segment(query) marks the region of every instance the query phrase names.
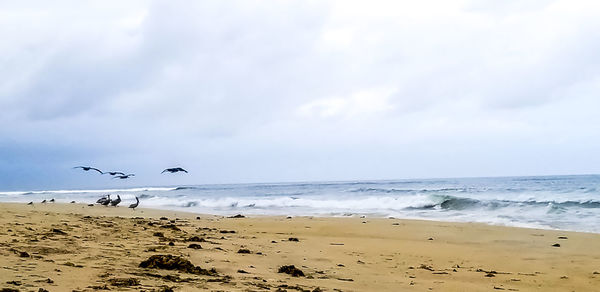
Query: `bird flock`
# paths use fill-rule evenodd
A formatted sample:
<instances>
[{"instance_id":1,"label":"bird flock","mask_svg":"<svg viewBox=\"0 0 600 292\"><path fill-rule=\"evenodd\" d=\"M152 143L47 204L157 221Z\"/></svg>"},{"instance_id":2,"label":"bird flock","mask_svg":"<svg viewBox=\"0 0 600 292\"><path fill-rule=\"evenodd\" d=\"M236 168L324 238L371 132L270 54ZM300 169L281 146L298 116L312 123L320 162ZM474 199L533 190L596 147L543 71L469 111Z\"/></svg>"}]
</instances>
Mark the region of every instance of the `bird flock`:
<instances>
[{"instance_id":1,"label":"bird flock","mask_svg":"<svg viewBox=\"0 0 600 292\"><path fill-rule=\"evenodd\" d=\"M99 173L102 175L106 174L110 175L114 179L127 179L131 177L135 176L135 174L127 174L123 172L119 171L107 171L105 172L97 168L89 166L77 166L73 169L81 169L86 172L90 171L94 171ZM117 207L122 201L119 194L116 199L111 199L109 194L102 197L96 201L96 203L105 206L110 206ZM166 172L171 173L183 172L188 173L188 171L180 167L173 168L167 168L160 173L162 174ZM140 201L136 195L136 202L131 204L127 207L135 210L138 206ZM52 199L48 201L45 198L41 203L45 203L49 202L54 203L56 199L52 198ZM33 205L33 202L29 202L28 205ZM93 206L95 204L89 204L89 206ZM75 203L75 201L71 201L71 203Z\"/></svg>"}]
</instances>

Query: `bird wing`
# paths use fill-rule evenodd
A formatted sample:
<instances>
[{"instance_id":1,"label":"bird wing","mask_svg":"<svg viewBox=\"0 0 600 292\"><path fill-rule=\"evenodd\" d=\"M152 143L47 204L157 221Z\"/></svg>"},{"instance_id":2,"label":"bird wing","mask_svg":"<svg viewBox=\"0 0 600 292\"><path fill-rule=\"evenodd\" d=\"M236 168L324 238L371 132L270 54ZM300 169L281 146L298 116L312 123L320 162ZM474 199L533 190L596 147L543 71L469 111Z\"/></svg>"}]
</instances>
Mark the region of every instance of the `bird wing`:
<instances>
[{"instance_id":1,"label":"bird wing","mask_svg":"<svg viewBox=\"0 0 600 292\"><path fill-rule=\"evenodd\" d=\"M161 174L167 171L169 171L169 169L166 169L162 171Z\"/></svg>"},{"instance_id":2,"label":"bird wing","mask_svg":"<svg viewBox=\"0 0 600 292\"><path fill-rule=\"evenodd\" d=\"M116 174L125 175L125 173L121 172L113 172Z\"/></svg>"},{"instance_id":3,"label":"bird wing","mask_svg":"<svg viewBox=\"0 0 600 292\"><path fill-rule=\"evenodd\" d=\"M102 174L104 173L100 170L96 168L90 167L91 170L94 170L100 173L101 174Z\"/></svg>"}]
</instances>

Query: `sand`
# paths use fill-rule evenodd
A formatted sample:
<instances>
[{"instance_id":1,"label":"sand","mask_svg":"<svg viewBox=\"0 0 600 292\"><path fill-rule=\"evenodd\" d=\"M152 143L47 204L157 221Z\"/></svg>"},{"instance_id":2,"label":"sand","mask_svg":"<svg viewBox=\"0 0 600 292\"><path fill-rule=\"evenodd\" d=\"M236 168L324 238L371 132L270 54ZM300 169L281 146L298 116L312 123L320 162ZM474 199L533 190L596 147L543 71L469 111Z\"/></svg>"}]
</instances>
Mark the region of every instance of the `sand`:
<instances>
[{"instance_id":1,"label":"sand","mask_svg":"<svg viewBox=\"0 0 600 292\"><path fill-rule=\"evenodd\" d=\"M479 224L372 218L269 217L233 218L158 210L117 208L79 204L33 204L2 203L0 209L0 288L10 288L22 291L90 291L102 289L121 291L232 291L563 291L597 291L600 286L600 234L595 234L493 226ZM183 271L140 267L140 263L155 255L172 255ZM279 272L279 267L293 265L305 275L295 276Z\"/></svg>"}]
</instances>

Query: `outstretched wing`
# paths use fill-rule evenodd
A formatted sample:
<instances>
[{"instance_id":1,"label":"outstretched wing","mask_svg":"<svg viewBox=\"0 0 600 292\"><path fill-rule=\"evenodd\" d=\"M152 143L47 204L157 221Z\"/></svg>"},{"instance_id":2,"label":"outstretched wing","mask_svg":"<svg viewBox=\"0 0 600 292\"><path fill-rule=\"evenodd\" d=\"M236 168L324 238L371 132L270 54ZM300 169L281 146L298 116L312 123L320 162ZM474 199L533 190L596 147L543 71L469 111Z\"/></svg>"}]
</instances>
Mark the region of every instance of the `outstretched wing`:
<instances>
[{"instance_id":1,"label":"outstretched wing","mask_svg":"<svg viewBox=\"0 0 600 292\"><path fill-rule=\"evenodd\" d=\"M177 168L178 171L182 171L186 173L187 173L189 172L184 169L179 167L180 168Z\"/></svg>"},{"instance_id":2,"label":"outstretched wing","mask_svg":"<svg viewBox=\"0 0 600 292\"><path fill-rule=\"evenodd\" d=\"M166 169L162 171L161 174L165 172L170 171L169 169Z\"/></svg>"},{"instance_id":3,"label":"outstretched wing","mask_svg":"<svg viewBox=\"0 0 600 292\"><path fill-rule=\"evenodd\" d=\"M100 170L96 168L90 167L90 170L94 170L100 173L101 174L102 174L104 173Z\"/></svg>"}]
</instances>

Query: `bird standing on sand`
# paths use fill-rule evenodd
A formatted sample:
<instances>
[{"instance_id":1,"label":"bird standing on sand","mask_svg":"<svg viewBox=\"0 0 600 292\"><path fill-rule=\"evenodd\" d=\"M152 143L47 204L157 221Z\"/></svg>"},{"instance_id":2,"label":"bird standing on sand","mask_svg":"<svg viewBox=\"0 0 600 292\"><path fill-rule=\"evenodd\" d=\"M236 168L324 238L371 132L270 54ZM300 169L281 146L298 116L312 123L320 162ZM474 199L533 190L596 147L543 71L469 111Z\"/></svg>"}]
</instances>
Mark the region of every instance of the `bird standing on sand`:
<instances>
[{"instance_id":1,"label":"bird standing on sand","mask_svg":"<svg viewBox=\"0 0 600 292\"><path fill-rule=\"evenodd\" d=\"M136 199L136 203L132 204L129 205L129 208L132 208L134 211L135 209L139 204L139 200L137 196L134 198Z\"/></svg>"},{"instance_id":2,"label":"bird standing on sand","mask_svg":"<svg viewBox=\"0 0 600 292\"><path fill-rule=\"evenodd\" d=\"M113 177L114 180L114 178L123 179L128 179L130 177L135 176L135 174L129 174L125 175L118 175Z\"/></svg>"},{"instance_id":3,"label":"bird standing on sand","mask_svg":"<svg viewBox=\"0 0 600 292\"><path fill-rule=\"evenodd\" d=\"M102 174L108 174L112 176L119 174L120 175L125 175L125 173L116 171L114 172L105 172Z\"/></svg>"},{"instance_id":4,"label":"bird standing on sand","mask_svg":"<svg viewBox=\"0 0 600 292\"><path fill-rule=\"evenodd\" d=\"M75 167L72 168L80 168L84 170L85 171L94 170L100 173L101 174L102 174L104 173L100 170L96 168L87 166L79 166Z\"/></svg>"},{"instance_id":5,"label":"bird standing on sand","mask_svg":"<svg viewBox=\"0 0 600 292\"><path fill-rule=\"evenodd\" d=\"M45 198L41 203L46 203L47 202Z\"/></svg>"},{"instance_id":6,"label":"bird standing on sand","mask_svg":"<svg viewBox=\"0 0 600 292\"><path fill-rule=\"evenodd\" d=\"M55 201L55 199L53 198L48 202L50 202L54 203Z\"/></svg>"},{"instance_id":7,"label":"bird standing on sand","mask_svg":"<svg viewBox=\"0 0 600 292\"><path fill-rule=\"evenodd\" d=\"M182 171L182 172L189 173L186 170L180 167L176 167L178 168L168 168L162 171L161 173L167 172L174 173Z\"/></svg>"},{"instance_id":8,"label":"bird standing on sand","mask_svg":"<svg viewBox=\"0 0 600 292\"><path fill-rule=\"evenodd\" d=\"M105 200L100 203L101 205L106 206L110 203L111 203L112 200L110 199L110 195L108 196L109 198Z\"/></svg>"},{"instance_id":9,"label":"bird standing on sand","mask_svg":"<svg viewBox=\"0 0 600 292\"><path fill-rule=\"evenodd\" d=\"M33 205L33 202L29 202L27 205Z\"/></svg>"},{"instance_id":10,"label":"bird standing on sand","mask_svg":"<svg viewBox=\"0 0 600 292\"><path fill-rule=\"evenodd\" d=\"M113 206L116 207L121 201L121 199L119 195L117 195L117 199L116 200L112 200L110 203L112 207Z\"/></svg>"},{"instance_id":11,"label":"bird standing on sand","mask_svg":"<svg viewBox=\"0 0 600 292\"><path fill-rule=\"evenodd\" d=\"M106 196L108 197L103 197L99 199L98 199L96 203L100 204L104 204L105 201L110 201L110 195L110 194Z\"/></svg>"}]
</instances>

